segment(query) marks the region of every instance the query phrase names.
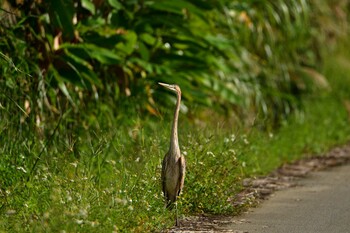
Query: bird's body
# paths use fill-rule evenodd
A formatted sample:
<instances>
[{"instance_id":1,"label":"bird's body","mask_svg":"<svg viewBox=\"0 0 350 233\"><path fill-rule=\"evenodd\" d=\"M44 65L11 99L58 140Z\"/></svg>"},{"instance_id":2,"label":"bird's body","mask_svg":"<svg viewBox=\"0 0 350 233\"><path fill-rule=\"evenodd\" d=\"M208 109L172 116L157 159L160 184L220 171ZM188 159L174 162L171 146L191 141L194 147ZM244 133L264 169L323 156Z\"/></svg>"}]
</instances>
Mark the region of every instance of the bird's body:
<instances>
[{"instance_id":1,"label":"bird's body","mask_svg":"<svg viewBox=\"0 0 350 233\"><path fill-rule=\"evenodd\" d=\"M181 91L178 85L171 85L162 83L158 83L161 85L177 93L177 99L175 111L174 116L174 120L172 128L169 151L166 154L163 160L162 167L162 186L163 192L166 202L167 208L171 206L174 202L177 211L177 206L176 202L177 198L180 194L183 188L185 175L186 165L185 158L181 154L178 141L178 136L177 129L181 98ZM176 225L178 225L177 213L176 214Z\"/></svg>"},{"instance_id":2,"label":"bird's body","mask_svg":"<svg viewBox=\"0 0 350 233\"><path fill-rule=\"evenodd\" d=\"M168 151L163 160L162 173L163 182L162 186L164 195L167 203L168 208L171 204L176 202L178 196L183 188L185 175L185 160L183 156L179 155L171 156Z\"/></svg>"}]
</instances>

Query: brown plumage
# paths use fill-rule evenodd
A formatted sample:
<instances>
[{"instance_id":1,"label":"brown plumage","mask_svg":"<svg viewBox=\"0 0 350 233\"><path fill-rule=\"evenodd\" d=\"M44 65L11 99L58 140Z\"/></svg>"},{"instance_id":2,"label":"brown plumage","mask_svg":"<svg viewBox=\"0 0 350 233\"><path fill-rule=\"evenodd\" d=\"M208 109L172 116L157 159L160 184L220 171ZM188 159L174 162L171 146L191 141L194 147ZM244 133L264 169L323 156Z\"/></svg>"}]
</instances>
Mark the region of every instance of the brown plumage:
<instances>
[{"instance_id":1,"label":"brown plumage","mask_svg":"<svg viewBox=\"0 0 350 233\"><path fill-rule=\"evenodd\" d=\"M181 155L178 140L178 136L177 129L181 98L181 88L177 85L171 85L163 83L158 83L161 85L173 91L177 94L177 99L172 128L170 143L170 147L163 160L162 167L162 186L163 192L166 202L166 207L170 208L174 202L176 209L176 226L178 226L178 222L177 203L176 201L182 190L184 185L185 172L186 168L186 164L185 159L183 155Z\"/></svg>"}]
</instances>

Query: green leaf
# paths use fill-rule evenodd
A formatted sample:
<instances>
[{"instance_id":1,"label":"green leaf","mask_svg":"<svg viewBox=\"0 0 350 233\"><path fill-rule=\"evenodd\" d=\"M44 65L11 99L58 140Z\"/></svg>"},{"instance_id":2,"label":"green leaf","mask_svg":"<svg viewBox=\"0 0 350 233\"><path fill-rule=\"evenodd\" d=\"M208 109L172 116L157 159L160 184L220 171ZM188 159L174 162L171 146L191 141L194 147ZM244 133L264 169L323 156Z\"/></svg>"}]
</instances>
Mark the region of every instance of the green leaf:
<instances>
[{"instance_id":1,"label":"green leaf","mask_svg":"<svg viewBox=\"0 0 350 233\"><path fill-rule=\"evenodd\" d=\"M84 87L86 88L88 83L84 82L87 81L92 84L94 84L98 86L101 86L101 82L98 78L96 74L93 70L93 69L92 65L83 59L70 52L67 49L65 52L67 56L70 59L66 59L67 63L75 72L80 78L80 80ZM91 85L87 86L90 87L90 86Z\"/></svg>"},{"instance_id":2,"label":"green leaf","mask_svg":"<svg viewBox=\"0 0 350 233\"><path fill-rule=\"evenodd\" d=\"M104 48L98 47L96 47L96 49L89 50L89 53L92 58L94 58L103 64L110 65L119 64L121 59L116 53L110 50Z\"/></svg>"},{"instance_id":3,"label":"green leaf","mask_svg":"<svg viewBox=\"0 0 350 233\"><path fill-rule=\"evenodd\" d=\"M137 40L137 36L135 32L133 31L127 31L127 33L123 35L124 41L125 42L118 43L116 47L124 52L128 55L129 55L134 51Z\"/></svg>"},{"instance_id":4,"label":"green leaf","mask_svg":"<svg viewBox=\"0 0 350 233\"><path fill-rule=\"evenodd\" d=\"M57 81L59 87L62 92L72 104L74 107L75 105L75 103L72 98L62 78L58 71L51 65L50 65L48 69L48 72L52 74Z\"/></svg>"},{"instance_id":5,"label":"green leaf","mask_svg":"<svg viewBox=\"0 0 350 233\"><path fill-rule=\"evenodd\" d=\"M65 51L65 54L69 56L71 58L76 62L79 63L84 66L91 70L93 69L93 68L90 63L89 63L83 59L78 56L73 53L75 52L71 53L67 48Z\"/></svg>"},{"instance_id":6,"label":"green leaf","mask_svg":"<svg viewBox=\"0 0 350 233\"><path fill-rule=\"evenodd\" d=\"M64 82L59 82L58 85L60 89L72 104L74 105L74 102L71 96L70 95L68 90Z\"/></svg>"},{"instance_id":7,"label":"green leaf","mask_svg":"<svg viewBox=\"0 0 350 233\"><path fill-rule=\"evenodd\" d=\"M89 0L82 0L82 7L86 9L92 13L94 16L95 12L95 5Z\"/></svg>"},{"instance_id":8,"label":"green leaf","mask_svg":"<svg viewBox=\"0 0 350 233\"><path fill-rule=\"evenodd\" d=\"M147 33L144 33L140 35L141 40L142 40L149 45L153 45L155 44L157 39L151 35Z\"/></svg>"},{"instance_id":9,"label":"green leaf","mask_svg":"<svg viewBox=\"0 0 350 233\"><path fill-rule=\"evenodd\" d=\"M148 49L144 43L140 42L138 43L139 45L139 52L143 60L148 61L150 57L150 53Z\"/></svg>"},{"instance_id":10,"label":"green leaf","mask_svg":"<svg viewBox=\"0 0 350 233\"><path fill-rule=\"evenodd\" d=\"M50 19L50 20L55 26L60 28L62 31L64 36L68 36L70 39L74 38L74 33L73 18L75 11L74 6L72 1L68 0L52 0L54 1L49 1L48 6L49 10L48 8Z\"/></svg>"},{"instance_id":11,"label":"green leaf","mask_svg":"<svg viewBox=\"0 0 350 233\"><path fill-rule=\"evenodd\" d=\"M181 15L186 14L187 11L201 17L202 19L206 18L203 13L204 12L188 1L180 0L173 1L165 0L157 0L159 1L154 1L154 3L149 5L151 6L149 7L159 10L177 14Z\"/></svg>"},{"instance_id":12,"label":"green leaf","mask_svg":"<svg viewBox=\"0 0 350 233\"><path fill-rule=\"evenodd\" d=\"M130 60L130 64L127 64L131 67L133 67L135 63L136 64L141 67L146 71L149 73L150 73L154 72L153 68L155 68L150 63L142 59L136 58L131 58Z\"/></svg>"},{"instance_id":13,"label":"green leaf","mask_svg":"<svg viewBox=\"0 0 350 233\"><path fill-rule=\"evenodd\" d=\"M123 8L123 5L117 0L108 0L108 2L111 6L117 10L119 10Z\"/></svg>"},{"instance_id":14,"label":"green leaf","mask_svg":"<svg viewBox=\"0 0 350 233\"><path fill-rule=\"evenodd\" d=\"M98 60L100 63L108 65L119 64L121 59L114 51L101 47L97 46L93 44L86 44L88 43L82 44L67 44L69 43L61 45L61 48L65 48L71 51L72 50L82 50L87 53L89 57Z\"/></svg>"}]
</instances>

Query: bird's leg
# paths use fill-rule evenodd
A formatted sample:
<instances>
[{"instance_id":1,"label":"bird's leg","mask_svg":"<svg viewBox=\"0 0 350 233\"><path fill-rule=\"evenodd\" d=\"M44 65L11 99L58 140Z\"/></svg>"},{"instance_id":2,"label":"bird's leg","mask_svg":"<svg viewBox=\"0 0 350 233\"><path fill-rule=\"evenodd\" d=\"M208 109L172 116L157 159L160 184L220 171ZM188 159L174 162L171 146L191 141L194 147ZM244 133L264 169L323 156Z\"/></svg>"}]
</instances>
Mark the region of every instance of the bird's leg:
<instances>
[{"instance_id":1,"label":"bird's leg","mask_svg":"<svg viewBox=\"0 0 350 233\"><path fill-rule=\"evenodd\" d=\"M177 202L175 202L176 216L176 226L178 227L179 226L178 221L178 215Z\"/></svg>"}]
</instances>

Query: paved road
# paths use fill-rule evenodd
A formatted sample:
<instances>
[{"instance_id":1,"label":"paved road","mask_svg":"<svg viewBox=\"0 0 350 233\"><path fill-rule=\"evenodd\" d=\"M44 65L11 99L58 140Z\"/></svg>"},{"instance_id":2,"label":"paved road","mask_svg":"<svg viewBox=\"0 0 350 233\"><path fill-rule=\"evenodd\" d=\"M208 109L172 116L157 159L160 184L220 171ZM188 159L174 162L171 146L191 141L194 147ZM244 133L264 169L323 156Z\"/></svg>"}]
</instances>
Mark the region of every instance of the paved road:
<instances>
[{"instance_id":1,"label":"paved road","mask_svg":"<svg viewBox=\"0 0 350 233\"><path fill-rule=\"evenodd\" d=\"M229 226L230 230L237 230L238 232L261 233L350 233L350 165L345 165L324 171L311 173L307 179L303 179L299 181L300 186L277 192L268 200L263 202L259 207L251 210L251 212L235 218L235 222L244 222L242 223L236 223Z\"/></svg>"}]
</instances>

